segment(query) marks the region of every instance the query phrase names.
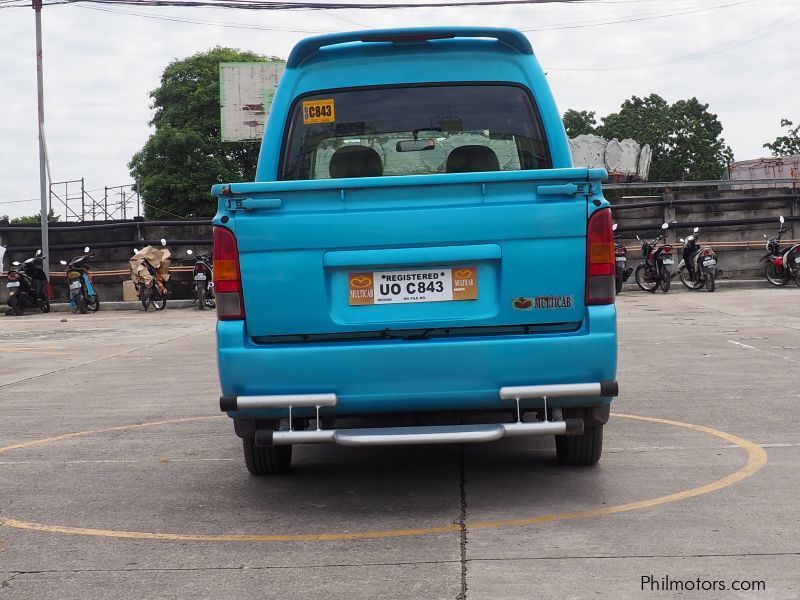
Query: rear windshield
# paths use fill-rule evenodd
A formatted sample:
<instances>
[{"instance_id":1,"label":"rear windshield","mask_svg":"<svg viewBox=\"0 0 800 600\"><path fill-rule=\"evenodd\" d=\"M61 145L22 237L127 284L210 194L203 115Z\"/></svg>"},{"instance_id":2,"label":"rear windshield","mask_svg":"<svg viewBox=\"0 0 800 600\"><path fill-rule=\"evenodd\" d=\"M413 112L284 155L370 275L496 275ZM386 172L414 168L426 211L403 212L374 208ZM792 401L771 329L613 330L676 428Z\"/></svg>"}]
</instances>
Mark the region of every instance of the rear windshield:
<instances>
[{"instance_id":1,"label":"rear windshield","mask_svg":"<svg viewBox=\"0 0 800 600\"><path fill-rule=\"evenodd\" d=\"M538 112L530 94L521 87L505 84L462 85L450 84L433 86L390 87L326 92L304 96L295 102L281 159L280 180L299 180L484 171L511 171L551 168L552 163Z\"/></svg>"}]
</instances>

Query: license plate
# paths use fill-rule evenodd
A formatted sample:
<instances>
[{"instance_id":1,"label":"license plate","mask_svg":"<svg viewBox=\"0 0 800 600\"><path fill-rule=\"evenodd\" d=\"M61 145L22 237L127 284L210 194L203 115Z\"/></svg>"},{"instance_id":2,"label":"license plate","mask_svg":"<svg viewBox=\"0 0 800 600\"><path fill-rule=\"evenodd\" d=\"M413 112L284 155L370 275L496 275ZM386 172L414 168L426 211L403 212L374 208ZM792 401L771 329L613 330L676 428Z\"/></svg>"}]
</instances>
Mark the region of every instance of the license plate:
<instances>
[{"instance_id":1,"label":"license plate","mask_svg":"<svg viewBox=\"0 0 800 600\"><path fill-rule=\"evenodd\" d=\"M717 263L715 259L704 259L703 263L705 267L706 266L710 266L718 264Z\"/></svg>"},{"instance_id":2,"label":"license plate","mask_svg":"<svg viewBox=\"0 0 800 600\"><path fill-rule=\"evenodd\" d=\"M616 262L624 262L626 261L626 257L616 257Z\"/></svg>"},{"instance_id":3,"label":"license plate","mask_svg":"<svg viewBox=\"0 0 800 600\"><path fill-rule=\"evenodd\" d=\"M194 275L194 280L197 281L205 281L206 279L206 275L203 273L199 273Z\"/></svg>"},{"instance_id":4,"label":"license plate","mask_svg":"<svg viewBox=\"0 0 800 600\"><path fill-rule=\"evenodd\" d=\"M366 305L471 300L477 299L478 295L477 269L472 267L449 268L402 271L358 272L348 273L348 296L350 305Z\"/></svg>"},{"instance_id":5,"label":"license plate","mask_svg":"<svg viewBox=\"0 0 800 600\"><path fill-rule=\"evenodd\" d=\"M74 290L81 289L82 285L80 281L74 281L69 283L69 289Z\"/></svg>"},{"instance_id":6,"label":"license plate","mask_svg":"<svg viewBox=\"0 0 800 600\"><path fill-rule=\"evenodd\" d=\"M674 259L670 258L664 258L663 260L662 258L662 263L666 265L670 265L674 264Z\"/></svg>"},{"instance_id":7,"label":"license plate","mask_svg":"<svg viewBox=\"0 0 800 600\"><path fill-rule=\"evenodd\" d=\"M17 281L7 282L7 288L10 288L19 287L20 283L20 282Z\"/></svg>"}]
</instances>

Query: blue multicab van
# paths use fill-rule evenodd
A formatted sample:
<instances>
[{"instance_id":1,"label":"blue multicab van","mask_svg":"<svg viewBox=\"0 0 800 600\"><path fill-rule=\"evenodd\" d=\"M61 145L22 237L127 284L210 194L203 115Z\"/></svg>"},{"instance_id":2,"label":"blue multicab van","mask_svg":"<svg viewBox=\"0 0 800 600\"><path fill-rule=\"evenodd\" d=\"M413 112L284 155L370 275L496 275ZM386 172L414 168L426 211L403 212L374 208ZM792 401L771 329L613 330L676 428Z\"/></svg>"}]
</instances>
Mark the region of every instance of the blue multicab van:
<instances>
[{"instance_id":1,"label":"blue multicab van","mask_svg":"<svg viewBox=\"0 0 800 600\"><path fill-rule=\"evenodd\" d=\"M257 475L288 472L294 444L329 443L355 446L483 442L514 436L555 435L557 459L563 464L586 465L598 462L611 399L616 395L617 338L614 299L614 251L610 209L601 191L604 170L573 167L560 115L528 39L510 29L452 28L381 30L305 38L293 49L274 99L263 140L255 182L215 185L218 211L214 219L214 252L221 409L233 419L249 471Z\"/></svg>"}]
</instances>

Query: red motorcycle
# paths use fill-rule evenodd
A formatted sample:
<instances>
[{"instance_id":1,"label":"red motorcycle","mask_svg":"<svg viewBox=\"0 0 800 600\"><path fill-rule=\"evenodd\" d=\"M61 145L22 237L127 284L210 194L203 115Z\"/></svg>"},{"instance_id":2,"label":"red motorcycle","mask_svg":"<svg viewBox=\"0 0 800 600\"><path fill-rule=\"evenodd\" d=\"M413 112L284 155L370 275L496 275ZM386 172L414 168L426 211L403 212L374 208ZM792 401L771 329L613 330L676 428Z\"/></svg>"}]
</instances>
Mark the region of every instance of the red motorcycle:
<instances>
[{"instance_id":1,"label":"red motorcycle","mask_svg":"<svg viewBox=\"0 0 800 600\"><path fill-rule=\"evenodd\" d=\"M776 237L768 239L766 246L768 253L758 261L766 261L764 273L768 282L776 286L785 286L792 278L800 287L800 243L781 248L780 244L782 235L790 229L784 226L785 220L781 215L779 219L780 226Z\"/></svg>"},{"instance_id":2,"label":"red motorcycle","mask_svg":"<svg viewBox=\"0 0 800 600\"><path fill-rule=\"evenodd\" d=\"M659 286L665 293L669 291L671 284L672 268L674 264L673 247L665 243L666 239L666 231L669 227L668 223L663 223L661 233L652 241L643 241L637 236L642 243L642 255L646 261L637 266L634 274L637 285L643 290L655 293Z\"/></svg>"}]
</instances>

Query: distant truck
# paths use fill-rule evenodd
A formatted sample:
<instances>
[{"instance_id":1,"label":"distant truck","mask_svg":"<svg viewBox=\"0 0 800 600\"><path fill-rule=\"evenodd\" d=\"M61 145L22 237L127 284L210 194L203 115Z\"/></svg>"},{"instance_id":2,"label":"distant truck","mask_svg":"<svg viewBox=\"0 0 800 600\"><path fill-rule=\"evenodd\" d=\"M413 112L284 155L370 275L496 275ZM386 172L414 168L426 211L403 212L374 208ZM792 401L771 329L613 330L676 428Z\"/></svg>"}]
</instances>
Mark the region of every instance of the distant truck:
<instances>
[{"instance_id":1,"label":"distant truck","mask_svg":"<svg viewBox=\"0 0 800 600\"><path fill-rule=\"evenodd\" d=\"M288 472L294 444L331 443L354 446L483 442L514 436L555 435L557 458L566 465L590 465L599 460L610 402L617 393L616 370L615 256L609 205L600 192L604 169L573 168L562 122L543 73L525 36L514 30L486 28L424 28L334 34L303 40L293 49L272 106L262 145L255 183L215 184L214 260L221 409L233 419L249 472L259 475Z\"/></svg>"}]
</instances>

